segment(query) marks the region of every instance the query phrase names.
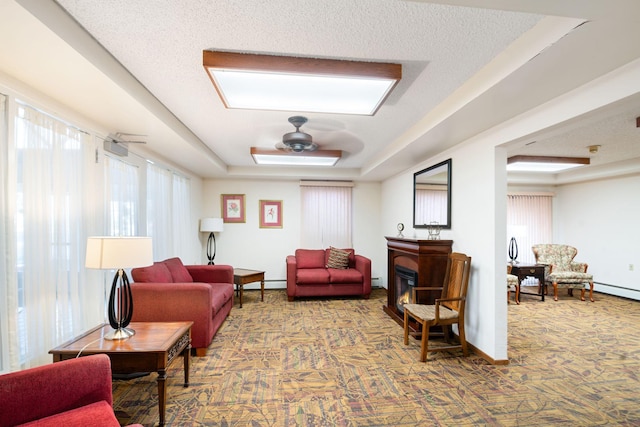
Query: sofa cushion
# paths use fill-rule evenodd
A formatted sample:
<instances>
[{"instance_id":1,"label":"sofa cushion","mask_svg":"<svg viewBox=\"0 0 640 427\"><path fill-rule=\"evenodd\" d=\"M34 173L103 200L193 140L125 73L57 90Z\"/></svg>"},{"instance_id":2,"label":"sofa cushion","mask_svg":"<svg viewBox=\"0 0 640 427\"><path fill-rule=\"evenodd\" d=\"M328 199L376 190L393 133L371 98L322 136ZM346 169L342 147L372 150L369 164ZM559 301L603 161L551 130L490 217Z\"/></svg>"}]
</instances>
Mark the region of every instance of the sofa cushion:
<instances>
[{"instance_id":1,"label":"sofa cushion","mask_svg":"<svg viewBox=\"0 0 640 427\"><path fill-rule=\"evenodd\" d=\"M193 282L193 280L187 269L183 264L180 258L176 257L175 258L171 258L164 261L163 262L167 267L170 272L172 278L174 283L184 283Z\"/></svg>"},{"instance_id":2,"label":"sofa cushion","mask_svg":"<svg viewBox=\"0 0 640 427\"><path fill-rule=\"evenodd\" d=\"M44 418L23 424L21 426L52 426L56 427L61 426L110 426L119 427L120 425L111 406L106 401L100 401L94 403Z\"/></svg>"},{"instance_id":3,"label":"sofa cushion","mask_svg":"<svg viewBox=\"0 0 640 427\"><path fill-rule=\"evenodd\" d=\"M131 269L131 272L134 282L153 283L172 283L173 279L167 266L161 262L156 262L151 266Z\"/></svg>"},{"instance_id":4,"label":"sofa cushion","mask_svg":"<svg viewBox=\"0 0 640 427\"><path fill-rule=\"evenodd\" d=\"M349 260L350 252L336 248L330 247L328 251L326 267L336 269L347 269L349 266Z\"/></svg>"},{"instance_id":5,"label":"sofa cushion","mask_svg":"<svg viewBox=\"0 0 640 427\"><path fill-rule=\"evenodd\" d=\"M325 250L321 249L314 250L312 249L297 249L295 252L297 268L300 269L308 269L325 268L326 263L325 260ZM328 275L327 278L328 281Z\"/></svg>"},{"instance_id":6,"label":"sofa cushion","mask_svg":"<svg viewBox=\"0 0 640 427\"><path fill-rule=\"evenodd\" d=\"M345 269L337 269L329 268L328 270L330 278L329 281L333 284L339 284L343 283L354 284L361 284L363 281L363 275L357 270L353 268Z\"/></svg>"},{"instance_id":7,"label":"sofa cushion","mask_svg":"<svg viewBox=\"0 0 640 427\"><path fill-rule=\"evenodd\" d=\"M329 284L329 273L326 268L322 267L323 268L314 268L298 269L296 275L296 282L298 285L311 284Z\"/></svg>"}]
</instances>

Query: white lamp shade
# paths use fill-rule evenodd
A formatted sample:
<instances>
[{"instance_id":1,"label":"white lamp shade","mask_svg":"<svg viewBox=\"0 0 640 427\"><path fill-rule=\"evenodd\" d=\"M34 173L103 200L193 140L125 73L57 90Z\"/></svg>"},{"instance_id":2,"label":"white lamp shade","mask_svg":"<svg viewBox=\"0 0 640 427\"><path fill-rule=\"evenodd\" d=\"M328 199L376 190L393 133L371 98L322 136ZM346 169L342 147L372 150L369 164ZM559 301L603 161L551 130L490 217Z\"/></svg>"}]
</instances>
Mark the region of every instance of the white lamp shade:
<instances>
[{"instance_id":1,"label":"white lamp shade","mask_svg":"<svg viewBox=\"0 0 640 427\"><path fill-rule=\"evenodd\" d=\"M114 269L129 268L147 266L153 264L153 256L152 241L151 237L115 237L106 236L102 237L89 237L87 241L86 260L85 267L93 269Z\"/></svg>"},{"instance_id":2,"label":"white lamp shade","mask_svg":"<svg viewBox=\"0 0 640 427\"><path fill-rule=\"evenodd\" d=\"M223 218L202 218L200 225L200 232L222 232L224 227Z\"/></svg>"}]
</instances>

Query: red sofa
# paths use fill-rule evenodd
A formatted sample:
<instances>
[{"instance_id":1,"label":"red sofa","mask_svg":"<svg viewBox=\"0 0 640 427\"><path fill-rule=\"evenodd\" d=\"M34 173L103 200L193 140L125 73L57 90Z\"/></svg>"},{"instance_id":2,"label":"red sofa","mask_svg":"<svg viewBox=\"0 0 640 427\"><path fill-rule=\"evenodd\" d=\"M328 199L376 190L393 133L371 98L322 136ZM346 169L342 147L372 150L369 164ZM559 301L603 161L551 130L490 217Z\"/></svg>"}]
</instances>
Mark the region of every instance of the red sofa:
<instances>
[{"instance_id":1,"label":"red sofa","mask_svg":"<svg viewBox=\"0 0 640 427\"><path fill-rule=\"evenodd\" d=\"M110 360L107 355L101 354L82 357L6 374L0 376L0 427L28 425L78 427L93 426L102 427L111 426L116 427L120 426L112 407L112 377Z\"/></svg>"},{"instance_id":2,"label":"red sofa","mask_svg":"<svg viewBox=\"0 0 640 427\"><path fill-rule=\"evenodd\" d=\"M371 292L371 260L361 255L356 255L354 249L343 249L349 252L347 268L343 269L333 268L328 268L331 247L327 249L299 249L295 251L295 255L286 256L287 282L287 293L289 301L293 301L295 297L341 296L360 295L368 299Z\"/></svg>"},{"instance_id":3,"label":"red sofa","mask_svg":"<svg viewBox=\"0 0 640 427\"><path fill-rule=\"evenodd\" d=\"M194 321L191 331L192 346L195 350L197 356L204 356L215 334L231 311L234 293L233 276L233 268L228 265L184 265L178 257L155 263L151 266L131 269L132 277L134 281L131 285L133 300L133 312L132 321L152 322L175 321Z\"/></svg>"}]
</instances>

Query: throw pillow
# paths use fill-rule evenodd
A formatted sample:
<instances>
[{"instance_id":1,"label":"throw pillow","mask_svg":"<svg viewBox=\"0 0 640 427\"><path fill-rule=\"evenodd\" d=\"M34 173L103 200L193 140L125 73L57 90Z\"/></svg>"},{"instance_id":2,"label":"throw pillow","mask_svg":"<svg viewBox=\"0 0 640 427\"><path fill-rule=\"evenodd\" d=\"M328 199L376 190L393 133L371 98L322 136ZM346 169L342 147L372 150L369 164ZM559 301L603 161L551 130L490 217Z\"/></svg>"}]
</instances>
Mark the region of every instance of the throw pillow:
<instances>
[{"instance_id":1,"label":"throw pillow","mask_svg":"<svg viewBox=\"0 0 640 427\"><path fill-rule=\"evenodd\" d=\"M162 261L167 267L171 274L174 283L188 283L193 282L193 280L187 269L183 264L180 258L176 257Z\"/></svg>"},{"instance_id":2,"label":"throw pillow","mask_svg":"<svg viewBox=\"0 0 640 427\"><path fill-rule=\"evenodd\" d=\"M348 269L349 256L350 252L339 249L330 246L329 256L328 261L326 266L327 268L342 269Z\"/></svg>"}]
</instances>

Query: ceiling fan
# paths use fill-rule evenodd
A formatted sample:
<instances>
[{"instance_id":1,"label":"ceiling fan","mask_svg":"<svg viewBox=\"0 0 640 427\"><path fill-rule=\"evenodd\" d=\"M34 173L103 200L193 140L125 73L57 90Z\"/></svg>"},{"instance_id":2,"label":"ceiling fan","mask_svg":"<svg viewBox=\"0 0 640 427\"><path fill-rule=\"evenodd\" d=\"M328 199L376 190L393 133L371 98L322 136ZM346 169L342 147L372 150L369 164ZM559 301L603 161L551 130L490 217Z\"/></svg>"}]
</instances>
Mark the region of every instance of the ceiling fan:
<instances>
[{"instance_id":1,"label":"ceiling fan","mask_svg":"<svg viewBox=\"0 0 640 427\"><path fill-rule=\"evenodd\" d=\"M282 138L282 142L276 145L276 149L283 151L292 151L298 153L306 151L314 151L318 149L318 145L312 142L312 137L310 134L300 131L300 127L308 121L307 117L299 116L291 116L288 120L296 129L295 131L284 134Z\"/></svg>"}]
</instances>

